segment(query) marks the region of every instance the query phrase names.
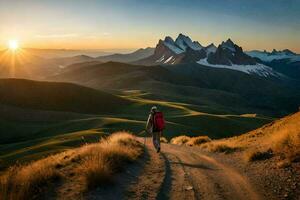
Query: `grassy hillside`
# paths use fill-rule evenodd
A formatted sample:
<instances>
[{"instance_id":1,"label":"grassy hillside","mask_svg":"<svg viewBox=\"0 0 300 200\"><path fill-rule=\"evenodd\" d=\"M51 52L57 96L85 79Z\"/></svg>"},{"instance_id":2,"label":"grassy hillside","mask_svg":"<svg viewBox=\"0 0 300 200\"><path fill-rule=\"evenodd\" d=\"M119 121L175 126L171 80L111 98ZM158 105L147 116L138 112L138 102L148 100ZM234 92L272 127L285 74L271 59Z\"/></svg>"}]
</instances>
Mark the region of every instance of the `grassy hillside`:
<instances>
[{"instance_id":1,"label":"grassy hillside","mask_svg":"<svg viewBox=\"0 0 300 200\"><path fill-rule=\"evenodd\" d=\"M169 139L175 136L186 134L190 136L207 135L213 139L228 137L241 134L252 130L272 121L276 117L295 109L298 101L298 92L276 80L268 80L234 71L206 68L199 65L195 66L188 65L163 67L159 66L147 67L111 62L102 64L90 62L73 65L63 70L61 75L50 78L60 81L66 81L74 83L48 82L41 82L18 79L0 79L0 124L1 150L0 161L7 164L20 160L26 161L66 149L82 145L84 141L82 137L86 137L89 142L112 132L122 130L128 130L135 133L139 133L144 129L150 108L156 104L165 115L167 126L163 136ZM80 84L95 88L93 89L75 84Z\"/></svg>"},{"instance_id":2,"label":"grassy hillside","mask_svg":"<svg viewBox=\"0 0 300 200\"><path fill-rule=\"evenodd\" d=\"M232 70L224 69L217 69L194 64L167 66L154 66L150 67L144 66L130 65L122 63L109 62L102 64L91 64L89 63L76 65L76 70L68 70L57 76L51 79L63 81L73 82L95 88L99 88L123 90L139 90L151 93L151 98L168 101L172 101L198 105L217 112L235 114L254 113L271 116L282 116L297 110L300 98L300 93L298 89L292 85L288 85L284 80L265 78Z\"/></svg>"},{"instance_id":3,"label":"grassy hillside","mask_svg":"<svg viewBox=\"0 0 300 200\"><path fill-rule=\"evenodd\" d=\"M298 162L300 161L300 112L297 112L263 126L257 129L241 135L240 136L232 137L226 139L214 140L207 141L200 144L194 144L200 146L201 148L210 150L211 151L225 151L238 150L244 152L244 156L247 161L265 160L273 157L277 157L276 161L280 161L284 160L285 163ZM185 137L177 137L179 138L173 139L173 141L182 141ZM192 138L187 138L186 143L188 144Z\"/></svg>"},{"instance_id":4,"label":"grassy hillside","mask_svg":"<svg viewBox=\"0 0 300 200\"><path fill-rule=\"evenodd\" d=\"M66 112L38 110L29 109L0 105L1 112L0 117L0 135L1 139L0 150L0 160L2 166L6 166L17 161L27 161L40 158L46 155L82 145L86 142L94 142L104 135L120 130L128 130L132 132L137 133L144 129L146 120L151 106L155 104L164 112L167 122L167 127L163 134L168 138L187 133L191 136L206 134L213 138L227 137L251 130L273 120L262 116L252 115L240 115L212 114L199 111L202 109L194 105L158 100L148 99L146 94L139 91L128 91L121 94L122 98L130 100L131 104L123 108L122 112L111 114L96 114L90 115Z\"/></svg>"},{"instance_id":5,"label":"grassy hillside","mask_svg":"<svg viewBox=\"0 0 300 200\"><path fill-rule=\"evenodd\" d=\"M143 152L143 145L132 135L124 132L120 132L111 135L107 138L100 141L58 154L47 157L40 160L23 165L16 165L8 169L4 174L0 174L0 197L6 199L30 199L34 197L34 199L44 199L53 196L51 188L55 189L55 198L64 199L73 199L78 197L78 195L83 196L89 189L93 189L100 185L106 185L113 182L115 174L121 171L127 163L135 161ZM67 194L61 192L60 188L65 188L72 183L72 188L76 188L73 193L69 190Z\"/></svg>"},{"instance_id":6,"label":"grassy hillside","mask_svg":"<svg viewBox=\"0 0 300 200\"><path fill-rule=\"evenodd\" d=\"M41 110L46 110L65 111L83 113L113 113L119 111L123 106L131 104L128 100L97 90L77 85L66 83L42 82L33 81L22 79L0 79L0 103L2 104L15 106L23 108L27 108Z\"/></svg>"}]
</instances>

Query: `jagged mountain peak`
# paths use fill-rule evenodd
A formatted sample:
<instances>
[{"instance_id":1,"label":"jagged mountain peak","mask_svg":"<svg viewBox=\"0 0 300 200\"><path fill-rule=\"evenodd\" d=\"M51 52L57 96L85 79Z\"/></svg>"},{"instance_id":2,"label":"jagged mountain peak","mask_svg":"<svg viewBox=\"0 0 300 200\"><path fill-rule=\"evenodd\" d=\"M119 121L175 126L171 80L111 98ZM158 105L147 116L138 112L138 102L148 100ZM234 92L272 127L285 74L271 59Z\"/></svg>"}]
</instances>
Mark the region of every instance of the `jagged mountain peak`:
<instances>
[{"instance_id":1,"label":"jagged mountain peak","mask_svg":"<svg viewBox=\"0 0 300 200\"><path fill-rule=\"evenodd\" d=\"M211 43L211 44L205 47L205 49L207 53L208 56L210 53L215 53L217 49L217 47L213 44L215 43Z\"/></svg>"},{"instance_id":2,"label":"jagged mountain peak","mask_svg":"<svg viewBox=\"0 0 300 200\"><path fill-rule=\"evenodd\" d=\"M166 36L164 40L164 42L168 43L173 44L175 43L172 37L168 36Z\"/></svg>"},{"instance_id":3,"label":"jagged mountain peak","mask_svg":"<svg viewBox=\"0 0 300 200\"><path fill-rule=\"evenodd\" d=\"M176 54L180 54L184 52L184 50L179 47L174 41L172 37L168 36L163 40L160 40L157 46L157 48L159 47L160 49L161 45L162 45L166 47L171 51Z\"/></svg>"},{"instance_id":4,"label":"jagged mountain peak","mask_svg":"<svg viewBox=\"0 0 300 200\"><path fill-rule=\"evenodd\" d=\"M230 49L228 50L235 51L235 45L233 41L229 38L229 40L228 38L225 42L223 41L220 46L223 48Z\"/></svg>"},{"instance_id":5,"label":"jagged mountain peak","mask_svg":"<svg viewBox=\"0 0 300 200\"><path fill-rule=\"evenodd\" d=\"M182 33L181 33L177 36L176 40L185 40L186 39L191 40L191 38L189 36L185 35Z\"/></svg>"},{"instance_id":6,"label":"jagged mountain peak","mask_svg":"<svg viewBox=\"0 0 300 200\"><path fill-rule=\"evenodd\" d=\"M200 43L196 41L192 41L190 37L181 33L177 36L177 37L175 41L174 40L172 37L168 36L166 36L164 40L159 40L158 46L163 44L165 46L174 53L176 54L180 54L186 52L188 48L196 51L198 51L204 48Z\"/></svg>"},{"instance_id":7,"label":"jagged mountain peak","mask_svg":"<svg viewBox=\"0 0 300 200\"><path fill-rule=\"evenodd\" d=\"M225 43L231 44L234 45L234 43L229 37Z\"/></svg>"},{"instance_id":8,"label":"jagged mountain peak","mask_svg":"<svg viewBox=\"0 0 300 200\"><path fill-rule=\"evenodd\" d=\"M272 54L277 54L279 52L275 49L273 49L271 53Z\"/></svg>"},{"instance_id":9,"label":"jagged mountain peak","mask_svg":"<svg viewBox=\"0 0 300 200\"><path fill-rule=\"evenodd\" d=\"M217 48L214 43L212 43L208 45L207 48L212 47L216 47Z\"/></svg>"},{"instance_id":10,"label":"jagged mountain peak","mask_svg":"<svg viewBox=\"0 0 300 200\"><path fill-rule=\"evenodd\" d=\"M295 55L297 54L292 51L288 49L283 49L285 50L281 51L288 55Z\"/></svg>"},{"instance_id":11,"label":"jagged mountain peak","mask_svg":"<svg viewBox=\"0 0 300 200\"><path fill-rule=\"evenodd\" d=\"M181 33L177 36L177 37L175 41L182 40L190 40L191 42L191 38L188 36Z\"/></svg>"},{"instance_id":12,"label":"jagged mountain peak","mask_svg":"<svg viewBox=\"0 0 300 200\"><path fill-rule=\"evenodd\" d=\"M273 49L273 52L272 50L271 55L276 55L281 54L290 55L294 56L292 55L297 55L297 54L288 49L285 49L281 51L279 50Z\"/></svg>"},{"instance_id":13,"label":"jagged mountain peak","mask_svg":"<svg viewBox=\"0 0 300 200\"><path fill-rule=\"evenodd\" d=\"M191 38L181 33L180 33L176 39L175 42L175 44L181 48L181 49L185 51L188 48L190 48L194 50L201 50L203 47L200 43L196 41L192 41Z\"/></svg>"}]
</instances>

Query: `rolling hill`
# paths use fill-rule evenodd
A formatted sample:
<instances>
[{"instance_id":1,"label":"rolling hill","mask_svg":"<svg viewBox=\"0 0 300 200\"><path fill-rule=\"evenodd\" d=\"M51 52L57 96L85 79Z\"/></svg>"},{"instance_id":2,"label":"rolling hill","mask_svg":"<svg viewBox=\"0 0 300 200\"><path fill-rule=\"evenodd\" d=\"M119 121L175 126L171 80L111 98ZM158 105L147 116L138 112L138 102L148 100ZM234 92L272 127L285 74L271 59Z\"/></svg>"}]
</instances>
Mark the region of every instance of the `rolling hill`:
<instances>
[{"instance_id":1,"label":"rolling hill","mask_svg":"<svg viewBox=\"0 0 300 200\"><path fill-rule=\"evenodd\" d=\"M118 53L110 55L102 56L97 57L96 60L99 60L103 62L113 61L116 62L122 62L127 63L136 61L147 57L153 54L154 52L154 48L149 47L144 49L142 48L137 50L131 53L123 54Z\"/></svg>"},{"instance_id":2,"label":"rolling hill","mask_svg":"<svg viewBox=\"0 0 300 200\"><path fill-rule=\"evenodd\" d=\"M85 63L76 65L76 69L63 71L57 76L49 78L53 80L72 82L85 85L89 87L110 89L127 90L140 90L151 93L150 98L187 103L205 106L207 109L220 110L216 113L236 113L240 114L252 112L273 116L282 116L297 109L300 97L299 90L294 86L288 85L284 80L276 78L267 78L240 72L234 70L213 68L203 66L196 63L192 64L187 64L163 66L153 66L131 65L122 63L108 62L109 63L97 64Z\"/></svg>"},{"instance_id":3,"label":"rolling hill","mask_svg":"<svg viewBox=\"0 0 300 200\"><path fill-rule=\"evenodd\" d=\"M0 103L2 104L14 106L22 108L26 108L40 110L65 111L69 112L102 114L105 113L112 113L120 111L119 109L126 105L131 104L128 100L103 92L93 89L73 84L67 83L41 82L22 79L0 79Z\"/></svg>"},{"instance_id":4,"label":"rolling hill","mask_svg":"<svg viewBox=\"0 0 300 200\"><path fill-rule=\"evenodd\" d=\"M43 80L47 76L57 74L59 73L61 69L66 67L72 64L86 62L95 61L95 59L91 57L83 55L80 55L72 57L64 57L46 58L39 56L39 54L32 53L32 52L25 49L21 49L14 53L14 52L7 50L0 52L0 78L24 78L38 80Z\"/></svg>"},{"instance_id":5,"label":"rolling hill","mask_svg":"<svg viewBox=\"0 0 300 200\"><path fill-rule=\"evenodd\" d=\"M44 82L21 79L0 79L0 150L1 148L0 158L1 168L18 159L25 161L38 158L51 153L60 151L64 149L81 145L84 137L85 141L96 140L105 132L103 126L110 123L108 118L105 122L105 117L111 117L122 113L124 109L131 106L133 102L124 98L101 91L69 83L48 82ZM79 132L82 130L88 130L95 129L95 131L87 132Z\"/></svg>"},{"instance_id":6,"label":"rolling hill","mask_svg":"<svg viewBox=\"0 0 300 200\"><path fill-rule=\"evenodd\" d=\"M79 146L86 142L98 140L104 135L119 130L127 130L137 133L144 129L147 116L151 106L156 105L166 114L167 128L164 133L165 137L170 138L186 132L192 134L206 133L212 138L218 138L236 135L253 129L271 121L273 119L259 115L254 115L224 114L221 108L205 105L189 104L163 100L162 96L155 96L150 93L133 90L114 90L115 95L89 88L69 83L51 82L42 82L19 79L0 79L0 136L1 140L0 151L0 160L2 166L6 166L17 161L26 161L43 157L43 156ZM154 74L170 71L158 67ZM125 65L124 72L131 66L134 70L140 67L132 65ZM104 74L109 75L111 67L107 70L99 70ZM129 85L139 83L132 81ZM123 69L119 65L118 70Z\"/></svg>"}]
</instances>

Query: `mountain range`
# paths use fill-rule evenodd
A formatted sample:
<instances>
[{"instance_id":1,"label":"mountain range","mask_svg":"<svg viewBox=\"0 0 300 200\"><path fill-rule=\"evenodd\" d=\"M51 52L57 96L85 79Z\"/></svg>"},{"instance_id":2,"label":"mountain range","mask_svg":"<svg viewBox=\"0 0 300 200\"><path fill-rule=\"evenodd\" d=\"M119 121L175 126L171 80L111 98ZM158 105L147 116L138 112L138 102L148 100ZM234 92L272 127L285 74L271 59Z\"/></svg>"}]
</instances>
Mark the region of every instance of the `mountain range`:
<instances>
[{"instance_id":1,"label":"mountain range","mask_svg":"<svg viewBox=\"0 0 300 200\"><path fill-rule=\"evenodd\" d=\"M170 65L188 63L197 63L208 67L225 68L241 71L246 73L250 73L255 74L262 76L280 76L280 74L273 70L273 69L254 57L252 57L245 53L241 47L237 45L230 39L229 40L222 42L217 48L213 43L205 47L196 41L192 41L189 37L182 34L179 34L175 41L171 37L167 36L164 40L160 40L156 46L154 54L146 58L134 62L135 64L150 65L166 64Z\"/></svg>"},{"instance_id":2,"label":"mountain range","mask_svg":"<svg viewBox=\"0 0 300 200\"><path fill-rule=\"evenodd\" d=\"M249 56L255 57L258 58L263 61L269 62L275 60L289 59L291 62L300 61L300 55L297 54L288 49L285 49L281 51L278 51L275 49L274 48L272 52L262 51L255 50L246 52Z\"/></svg>"}]
</instances>

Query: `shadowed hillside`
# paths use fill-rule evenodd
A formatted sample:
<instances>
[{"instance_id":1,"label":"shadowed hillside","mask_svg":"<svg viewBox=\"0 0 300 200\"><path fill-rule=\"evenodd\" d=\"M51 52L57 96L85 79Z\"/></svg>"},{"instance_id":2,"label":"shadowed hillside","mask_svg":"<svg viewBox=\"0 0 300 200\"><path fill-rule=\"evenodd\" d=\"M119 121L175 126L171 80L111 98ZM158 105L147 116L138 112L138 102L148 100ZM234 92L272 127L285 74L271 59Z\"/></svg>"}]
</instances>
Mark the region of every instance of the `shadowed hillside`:
<instances>
[{"instance_id":1,"label":"shadowed hillside","mask_svg":"<svg viewBox=\"0 0 300 200\"><path fill-rule=\"evenodd\" d=\"M132 65L121 63L110 62L102 64L83 63L62 71L60 75L49 78L55 80L73 82L95 88L117 89L120 90L129 89L140 90L152 93L151 98L202 105L207 108L216 110L220 113L234 114L255 113L272 116L282 116L295 111L299 107L300 93L298 88L288 84L284 79L269 78L265 78L236 71L227 69L219 69L202 66L198 64L187 64L167 66L150 66Z\"/></svg>"},{"instance_id":2,"label":"shadowed hillside","mask_svg":"<svg viewBox=\"0 0 300 200\"><path fill-rule=\"evenodd\" d=\"M111 113L116 112L124 106L130 104L130 101L124 99L101 91L85 87L67 83L41 82L19 79L0 79L0 103L3 104L32 109L45 110L66 111L82 113Z\"/></svg>"}]
</instances>

